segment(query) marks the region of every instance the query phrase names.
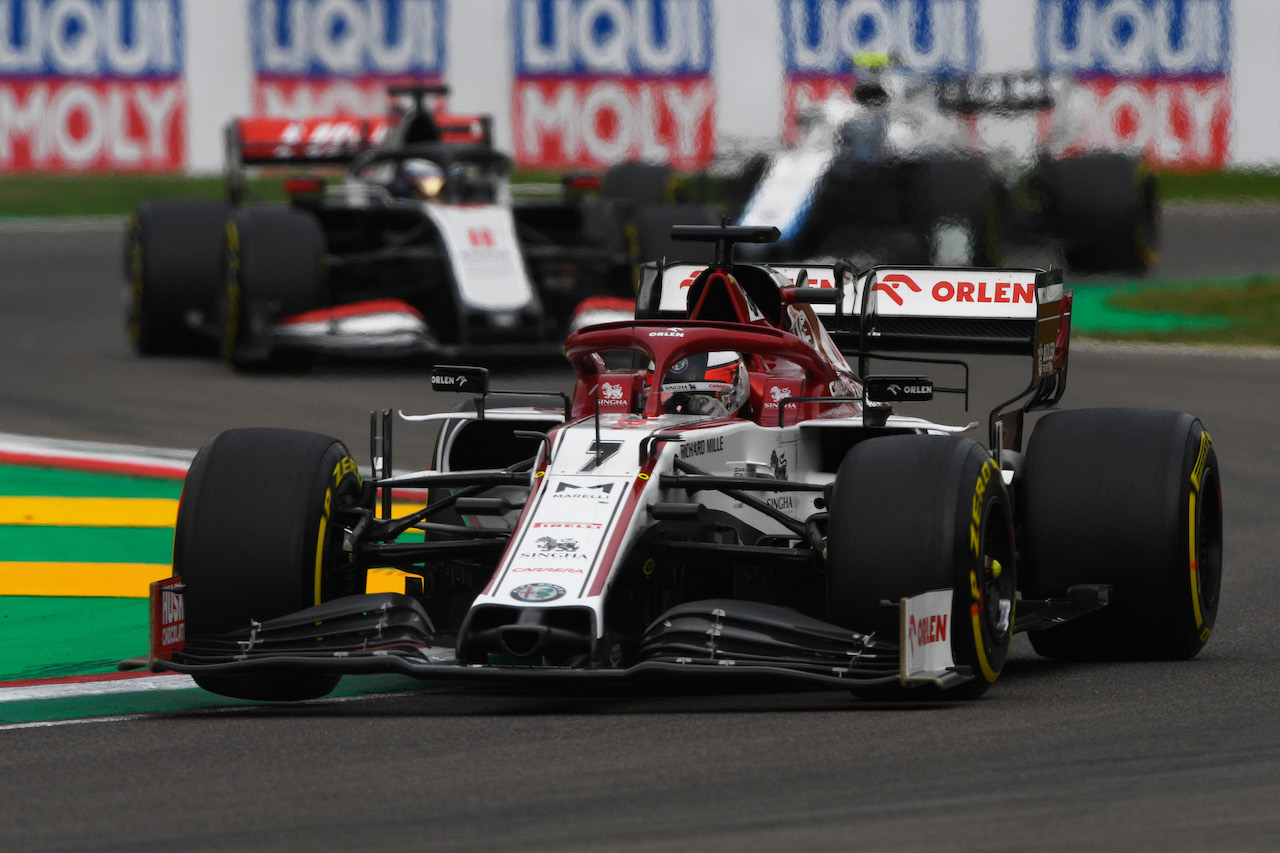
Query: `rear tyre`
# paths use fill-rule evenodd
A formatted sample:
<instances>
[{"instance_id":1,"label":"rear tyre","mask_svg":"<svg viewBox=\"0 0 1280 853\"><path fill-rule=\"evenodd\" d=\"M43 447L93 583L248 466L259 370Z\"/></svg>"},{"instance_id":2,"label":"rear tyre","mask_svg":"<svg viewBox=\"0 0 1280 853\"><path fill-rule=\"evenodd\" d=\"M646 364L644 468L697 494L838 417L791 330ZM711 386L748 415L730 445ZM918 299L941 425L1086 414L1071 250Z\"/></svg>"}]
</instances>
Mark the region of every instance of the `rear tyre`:
<instances>
[{"instance_id":1,"label":"rear tyre","mask_svg":"<svg viewBox=\"0 0 1280 853\"><path fill-rule=\"evenodd\" d=\"M223 232L232 208L224 202L211 200L161 199L141 202L130 218L125 243L126 277L129 283L126 318L126 334L135 351L144 355L183 353L214 349L211 340L186 324L188 312L197 312L210 321L215 316L218 296L223 286Z\"/></svg>"},{"instance_id":2,"label":"rear tyre","mask_svg":"<svg viewBox=\"0 0 1280 853\"><path fill-rule=\"evenodd\" d=\"M644 205L636 211L627 227L634 265L636 269L645 262L677 259L691 263L710 263L714 258L714 248L709 243L675 242L670 235L673 225L717 225L720 220L715 211L708 206L695 204Z\"/></svg>"},{"instance_id":3,"label":"rear tyre","mask_svg":"<svg viewBox=\"0 0 1280 853\"><path fill-rule=\"evenodd\" d=\"M607 170L601 180L601 195L638 206L671 202L673 172L669 166L635 161L616 164Z\"/></svg>"},{"instance_id":4,"label":"rear tyre","mask_svg":"<svg viewBox=\"0 0 1280 853\"><path fill-rule=\"evenodd\" d=\"M309 213L283 208L252 207L241 209L226 227L226 277L223 319L223 358L238 370L264 369L283 364L281 354L273 350L270 327L280 318L319 307L325 303L324 282L325 239L318 220Z\"/></svg>"},{"instance_id":5,"label":"rear tyre","mask_svg":"<svg viewBox=\"0 0 1280 853\"><path fill-rule=\"evenodd\" d=\"M244 628L252 619L260 622L364 590L364 574L345 569L350 557L342 550L343 530L329 522L334 506L357 500L361 481L347 449L334 438L307 432L277 429L239 429L219 433L207 441L194 460L184 483L175 533L174 572L186 584L185 613L188 637L215 635ZM196 683L206 690L235 698L270 700L301 700L327 695L341 676L328 674L271 672L241 675L195 676Z\"/></svg>"},{"instance_id":6,"label":"rear tyre","mask_svg":"<svg viewBox=\"0 0 1280 853\"><path fill-rule=\"evenodd\" d=\"M1016 579L1011 502L995 462L977 442L950 436L904 435L870 439L851 448L839 468L832 497L827 543L830 620L836 624L864 633L899 637L899 599L932 590L952 589L951 638L955 665L970 667L975 678L961 687L944 690L928 687L907 689L899 686L853 688L854 694L866 698L968 699L983 695L1000 674L1010 647Z\"/></svg>"},{"instance_id":7,"label":"rear tyre","mask_svg":"<svg viewBox=\"0 0 1280 853\"><path fill-rule=\"evenodd\" d=\"M1159 241L1159 204L1156 180L1141 160L1120 153L1098 153L1049 162L1043 165L1041 179L1053 226L1062 239L1066 263L1071 270L1086 272L1144 272L1156 264Z\"/></svg>"},{"instance_id":8,"label":"rear tyre","mask_svg":"<svg viewBox=\"0 0 1280 853\"><path fill-rule=\"evenodd\" d=\"M1211 439L1198 420L1184 413L1135 409L1094 409L1050 413L1037 424L1028 445L1024 480L1019 488L1024 598L1064 597L1071 584L1112 584L1111 601L1105 608L1050 629L1028 632L1032 646L1040 655L1059 660L1187 659L1198 653L1212 632L1218 606L1221 578L1223 525L1219 469Z\"/></svg>"}]
</instances>

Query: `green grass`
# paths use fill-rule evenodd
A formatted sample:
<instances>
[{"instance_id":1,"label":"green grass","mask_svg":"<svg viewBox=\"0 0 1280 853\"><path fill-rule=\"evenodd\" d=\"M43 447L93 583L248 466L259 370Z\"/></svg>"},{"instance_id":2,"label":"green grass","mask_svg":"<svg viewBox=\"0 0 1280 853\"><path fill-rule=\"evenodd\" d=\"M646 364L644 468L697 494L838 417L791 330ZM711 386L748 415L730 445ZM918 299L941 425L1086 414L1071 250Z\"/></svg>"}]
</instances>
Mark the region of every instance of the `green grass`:
<instances>
[{"instance_id":1,"label":"green grass","mask_svg":"<svg viewBox=\"0 0 1280 853\"><path fill-rule=\"evenodd\" d=\"M1167 201L1211 201L1232 202L1255 201L1280 201L1280 171L1224 170L1216 172L1196 173L1161 173L1157 177L1162 198Z\"/></svg>"},{"instance_id":2,"label":"green grass","mask_svg":"<svg viewBox=\"0 0 1280 853\"><path fill-rule=\"evenodd\" d=\"M0 175L0 217L126 216L144 199L173 197L218 199L226 196L222 176L191 178L175 175L142 176L136 175L60 175L56 176ZM283 199L280 176L270 179L259 179L251 182L250 191L267 198Z\"/></svg>"},{"instance_id":3,"label":"green grass","mask_svg":"<svg viewBox=\"0 0 1280 853\"><path fill-rule=\"evenodd\" d=\"M0 217L26 217L126 215L143 199L164 197L220 198L224 196L224 185L221 176L192 178L175 175L148 176L132 175L0 175ZM1223 171L1192 174L1164 173L1158 176L1162 197L1167 200L1226 201L1280 200L1280 173L1257 171ZM282 200L281 173L259 178L251 182L251 192L269 199ZM557 182L560 175L546 171L518 171L512 178L518 182Z\"/></svg>"},{"instance_id":4,"label":"green grass","mask_svg":"<svg viewBox=\"0 0 1280 853\"><path fill-rule=\"evenodd\" d=\"M1101 340L1171 342L1193 344L1223 344L1280 347L1280 279L1268 275L1243 279L1214 281L1154 282L1121 286L1105 293L1077 289L1078 317L1073 317L1073 329L1083 336ZM1105 311L1121 311L1125 319L1119 323L1097 317Z\"/></svg>"}]
</instances>

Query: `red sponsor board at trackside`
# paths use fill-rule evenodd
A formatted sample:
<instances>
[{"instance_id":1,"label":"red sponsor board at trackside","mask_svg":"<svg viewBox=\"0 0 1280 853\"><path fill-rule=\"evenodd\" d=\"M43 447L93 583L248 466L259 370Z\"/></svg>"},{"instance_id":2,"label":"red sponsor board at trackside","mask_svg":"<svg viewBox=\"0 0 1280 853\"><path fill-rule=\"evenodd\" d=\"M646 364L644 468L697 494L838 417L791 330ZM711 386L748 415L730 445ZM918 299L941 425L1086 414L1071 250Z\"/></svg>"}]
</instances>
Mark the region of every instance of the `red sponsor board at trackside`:
<instances>
[{"instance_id":1,"label":"red sponsor board at trackside","mask_svg":"<svg viewBox=\"0 0 1280 853\"><path fill-rule=\"evenodd\" d=\"M0 172L61 171L172 171L185 165L186 94L182 76L184 61L181 6L178 0L12 0L0 3Z\"/></svg>"},{"instance_id":2,"label":"red sponsor board at trackside","mask_svg":"<svg viewBox=\"0 0 1280 853\"><path fill-rule=\"evenodd\" d=\"M182 168L185 156L185 97L182 83L170 81L129 81L42 79L0 83L0 171L162 171Z\"/></svg>"},{"instance_id":3,"label":"red sponsor board at trackside","mask_svg":"<svg viewBox=\"0 0 1280 853\"><path fill-rule=\"evenodd\" d=\"M514 71L512 116L515 157L521 165L548 168L602 166L633 159L668 162L682 169L706 165L715 153L716 87L710 75L713 43L710 0L512 0Z\"/></svg>"},{"instance_id":4,"label":"red sponsor board at trackside","mask_svg":"<svg viewBox=\"0 0 1280 853\"><path fill-rule=\"evenodd\" d=\"M437 84L442 80L446 53L446 18L448 6L443 0L249 0L249 11L253 61L252 108L255 115L301 118L313 116L378 116L386 113L388 85Z\"/></svg>"},{"instance_id":5,"label":"red sponsor board at trackside","mask_svg":"<svg viewBox=\"0 0 1280 853\"><path fill-rule=\"evenodd\" d=\"M608 164L631 159L669 162L678 168L691 168L707 164L715 152L714 123L715 90L709 78L637 78L621 77L596 79L576 78L541 78L516 81L512 113L517 157L523 165L550 168Z\"/></svg>"},{"instance_id":6,"label":"red sponsor board at trackside","mask_svg":"<svg viewBox=\"0 0 1280 853\"><path fill-rule=\"evenodd\" d=\"M1093 149L1139 149L1156 164L1183 169L1210 169L1224 167L1228 162L1231 115L1231 85L1227 78L1139 79L1100 77L1080 81L1085 102L1076 108L1087 117L1077 134L1058 140L1050 133L1043 134L1058 154Z\"/></svg>"}]
</instances>

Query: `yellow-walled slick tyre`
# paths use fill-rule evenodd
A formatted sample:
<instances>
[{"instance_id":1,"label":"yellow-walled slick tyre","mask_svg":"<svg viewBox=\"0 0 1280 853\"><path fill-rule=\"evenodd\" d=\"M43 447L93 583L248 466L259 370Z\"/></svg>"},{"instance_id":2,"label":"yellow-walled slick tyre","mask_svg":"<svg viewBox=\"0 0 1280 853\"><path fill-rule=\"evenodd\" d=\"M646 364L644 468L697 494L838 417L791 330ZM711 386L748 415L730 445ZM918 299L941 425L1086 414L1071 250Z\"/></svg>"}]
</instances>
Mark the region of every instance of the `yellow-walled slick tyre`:
<instances>
[{"instance_id":1,"label":"yellow-walled slick tyre","mask_svg":"<svg viewBox=\"0 0 1280 853\"><path fill-rule=\"evenodd\" d=\"M1018 491L1023 598L1062 597L1072 584L1111 584L1110 604L1100 610L1053 628L1028 633L1037 653L1057 660L1186 659L1197 654L1213 631L1221 586L1223 523L1219 469L1212 441L1199 420L1187 414L1168 411L1117 408L1066 411L1048 414L1036 425L1028 446L1024 481Z\"/></svg>"},{"instance_id":2,"label":"yellow-walled slick tyre","mask_svg":"<svg viewBox=\"0 0 1280 853\"><path fill-rule=\"evenodd\" d=\"M217 434L204 445L195 458L184 483L175 533L174 572L185 584L186 631L189 638L226 633L344 596L364 592L364 574L343 570L349 556L342 549L343 528L329 522L335 505L355 500L361 485L356 465L338 440L314 433L280 429L236 429ZM301 700L327 695L339 681L339 675L293 672L194 676L198 685L212 692L238 698L271 700Z\"/></svg>"},{"instance_id":3,"label":"yellow-walled slick tyre","mask_svg":"<svg viewBox=\"0 0 1280 853\"><path fill-rule=\"evenodd\" d=\"M897 640L899 632L899 599L933 590L954 590L948 628L955 665L970 667L975 678L961 686L945 690L929 687L854 687L854 694L869 699L964 699L980 697L1000 675L1010 647L1017 571L1013 544L1012 505L996 462L977 442L952 436L903 435L869 439L851 448L839 468L832 496L827 544L830 621L851 629Z\"/></svg>"},{"instance_id":4,"label":"yellow-walled slick tyre","mask_svg":"<svg viewBox=\"0 0 1280 853\"><path fill-rule=\"evenodd\" d=\"M146 356L213 350L212 339L187 323L189 313L212 319L223 284L223 230L232 209L223 201L195 199L158 199L141 202L130 218L125 241L125 272L127 284L126 334L135 351Z\"/></svg>"}]
</instances>

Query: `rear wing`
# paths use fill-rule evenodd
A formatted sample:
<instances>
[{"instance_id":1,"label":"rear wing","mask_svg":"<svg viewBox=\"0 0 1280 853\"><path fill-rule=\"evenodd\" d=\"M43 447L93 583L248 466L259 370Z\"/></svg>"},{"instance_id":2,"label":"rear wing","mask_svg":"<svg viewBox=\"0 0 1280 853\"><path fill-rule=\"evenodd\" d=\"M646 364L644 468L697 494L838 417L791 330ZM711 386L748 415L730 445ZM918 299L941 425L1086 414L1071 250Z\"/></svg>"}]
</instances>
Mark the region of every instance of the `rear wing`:
<instances>
[{"instance_id":1,"label":"rear wing","mask_svg":"<svg viewBox=\"0 0 1280 853\"><path fill-rule=\"evenodd\" d=\"M368 118L345 116L296 119L268 117L238 118L230 121L225 128L225 172L231 201L238 202L244 191L243 169L247 166L282 166L345 165L363 152L377 147L397 147L417 143L464 143L492 146L492 121L489 115L444 114L414 109L402 115Z\"/></svg>"},{"instance_id":2,"label":"rear wing","mask_svg":"<svg viewBox=\"0 0 1280 853\"><path fill-rule=\"evenodd\" d=\"M838 288L842 295L831 303L811 305L844 353L932 352L1023 355L1039 357L1038 373L1048 375L1052 353L1046 346L1056 346L1057 332L1064 318L1062 277L1060 270L1018 269L942 268L915 266L880 266L858 273L846 263L776 265L732 264L729 270L750 298L768 314L769 290L783 287ZM689 290L708 266L700 264L644 264L637 299L637 319L678 320L687 316Z\"/></svg>"},{"instance_id":3,"label":"rear wing","mask_svg":"<svg viewBox=\"0 0 1280 853\"><path fill-rule=\"evenodd\" d=\"M1054 108L1056 98L1054 80L1051 76L1034 71L973 74L965 77L947 79L938 84L937 101L941 109L962 114L985 113L1022 113Z\"/></svg>"},{"instance_id":4,"label":"rear wing","mask_svg":"<svg viewBox=\"0 0 1280 853\"><path fill-rule=\"evenodd\" d=\"M1026 389L991 412L991 447L1020 451L1023 413L1055 406L1065 390L1068 359L1072 292L1063 287L1061 270L879 266L859 273L843 262L831 264L777 265L732 264L730 271L750 300L768 318L770 301L778 303L777 291L784 287L837 288L842 294L828 304L814 303L810 305L843 355L857 358L857 375L866 378L870 359L964 364L920 357L919 353L933 353L1023 356L1031 362L1031 380ZM707 266L692 264L646 264L642 269L635 318L675 321L688 316L688 294ZM1023 405L1007 415L1003 410L1021 401Z\"/></svg>"},{"instance_id":5,"label":"rear wing","mask_svg":"<svg viewBox=\"0 0 1280 853\"><path fill-rule=\"evenodd\" d=\"M387 144L403 144L415 142L433 142L491 144L491 121L488 115L437 115L433 117L435 128L420 139L399 139L416 118L411 116L370 118L338 117L295 119L262 117L233 119L227 126L227 147L228 161L237 165L323 164L346 163L365 150Z\"/></svg>"}]
</instances>

